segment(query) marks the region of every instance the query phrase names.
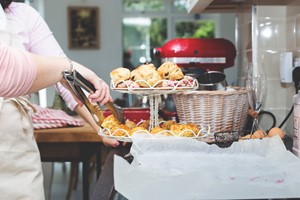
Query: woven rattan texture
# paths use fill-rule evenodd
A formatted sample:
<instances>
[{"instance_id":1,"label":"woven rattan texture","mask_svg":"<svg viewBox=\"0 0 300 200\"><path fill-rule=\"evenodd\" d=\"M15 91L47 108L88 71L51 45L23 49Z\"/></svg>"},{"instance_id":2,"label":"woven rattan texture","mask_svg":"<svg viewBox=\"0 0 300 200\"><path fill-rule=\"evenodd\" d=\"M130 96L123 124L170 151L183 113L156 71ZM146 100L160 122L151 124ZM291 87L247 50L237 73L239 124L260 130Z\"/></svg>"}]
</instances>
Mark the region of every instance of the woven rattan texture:
<instances>
[{"instance_id":1,"label":"woven rattan texture","mask_svg":"<svg viewBox=\"0 0 300 200\"><path fill-rule=\"evenodd\" d=\"M249 107L247 98L247 94L245 88L237 87L233 87L228 91L190 91L178 93L174 94L174 99L176 107L177 112L180 122L194 123L205 126L209 125L211 128L211 132L235 131L239 131L242 133L244 130L247 118L247 111Z\"/></svg>"}]
</instances>

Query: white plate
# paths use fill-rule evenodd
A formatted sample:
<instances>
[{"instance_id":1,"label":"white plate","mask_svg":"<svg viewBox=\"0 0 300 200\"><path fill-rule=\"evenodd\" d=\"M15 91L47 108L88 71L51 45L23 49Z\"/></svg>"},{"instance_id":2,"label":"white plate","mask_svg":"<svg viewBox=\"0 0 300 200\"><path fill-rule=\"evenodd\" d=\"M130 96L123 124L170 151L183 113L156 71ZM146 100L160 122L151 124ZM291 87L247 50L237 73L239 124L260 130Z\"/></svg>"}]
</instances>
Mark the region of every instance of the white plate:
<instances>
[{"instance_id":1,"label":"white plate","mask_svg":"<svg viewBox=\"0 0 300 200\"><path fill-rule=\"evenodd\" d=\"M159 132L156 134L151 134L150 132L143 130L139 130L135 132L132 134L143 134L148 136L144 138L147 139L162 139L169 138L167 139L174 138L190 138L197 139L201 141L202 139L207 137L207 135L205 136L199 136L200 132L202 131L199 131L199 133L195 133L192 131L183 131L179 134L181 135L185 133L186 132L192 132L194 135L194 137L188 137L176 135L172 132L168 130L164 130ZM120 129L117 130L112 133L107 129L100 129L98 133L98 135L112 139L113 139L124 142L132 142L132 136L129 136L130 135L126 132L128 131L123 130L128 136L115 136L114 133ZM166 133L171 134L174 136L170 136L165 135Z\"/></svg>"},{"instance_id":2,"label":"white plate","mask_svg":"<svg viewBox=\"0 0 300 200\"><path fill-rule=\"evenodd\" d=\"M115 91L126 93L139 94L153 94L172 93L179 92L185 90L193 90L198 88L198 82L196 79L190 80L192 79L183 79L179 81L159 80L154 86L150 86L150 84L145 81L141 81L149 85L149 87L148 88L144 88L138 87L138 88L131 86L137 84L137 82L142 82L140 81L136 81L131 84L132 85L128 85L123 81L119 82L115 85L111 80L111 89ZM121 88L115 87L120 83L124 83L127 87ZM162 87L156 86L160 84L164 85L168 85L166 86L160 86ZM182 83L187 82L187 85Z\"/></svg>"}]
</instances>

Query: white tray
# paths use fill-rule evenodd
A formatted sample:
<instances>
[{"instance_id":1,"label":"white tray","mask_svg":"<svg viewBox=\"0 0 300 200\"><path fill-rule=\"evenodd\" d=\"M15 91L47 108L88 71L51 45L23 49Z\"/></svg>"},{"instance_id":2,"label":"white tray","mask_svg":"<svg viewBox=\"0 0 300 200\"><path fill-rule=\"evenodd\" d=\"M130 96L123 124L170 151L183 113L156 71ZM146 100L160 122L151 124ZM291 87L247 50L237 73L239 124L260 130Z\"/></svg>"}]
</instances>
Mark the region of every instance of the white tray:
<instances>
[{"instance_id":1,"label":"white tray","mask_svg":"<svg viewBox=\"0 0 300 200\"><path fill-rule=\"evenodd\" d=\"M152 86L148 83L146 81L140 80L132 82L133 83L129 85L124 81L120 81L115 84L111 81L111 82L110 86L112 90L124 93L139 94L156 94L173 93L182 91L187 90L194 90L198 88L198 81L195 79L189 79L185 78L179 81L161 80L156 83ZM133 87L139 83L137 82L143 82L147 84L148 86L147 88L143 87ZM119 83L124 83L125 87L123 88L116 87L116 85L121 84ZM158 86L161 85L163 86Z\"/></svg>"},{"instance_id":2,"label":"white tray","mask_svg":"<svg viewBox=\"0 0 300 200\"><path fill-rule=\"evenodd\" d=\"M202 129L197 133L194 132L190 130L185 130L181 132L179 133L181 134L176 134L173 132L169 130L163 130L159 132L156 134L151 134L149 131L145 130L139 130L133 133L132 135L137 134L144 134L148 136L144 138L147 139L161 139L168 138L166 139L175 138L189 138L198 139L198 140L207 142L213 140L214 136L210 134L210 127L206 128L202 127ZM124 142L132 142L132 137L126 130L122 129L118 129L113 132L106 128L103 128L99 130L98 135L112 139L113 139ZM123 131L127 136L115 136L115 133L119 131ZM183 134L188 132L193 134L195 136L190 137L182 136ZM160 137L163 136L165 137Z\"/></svg>"}]
</instances>

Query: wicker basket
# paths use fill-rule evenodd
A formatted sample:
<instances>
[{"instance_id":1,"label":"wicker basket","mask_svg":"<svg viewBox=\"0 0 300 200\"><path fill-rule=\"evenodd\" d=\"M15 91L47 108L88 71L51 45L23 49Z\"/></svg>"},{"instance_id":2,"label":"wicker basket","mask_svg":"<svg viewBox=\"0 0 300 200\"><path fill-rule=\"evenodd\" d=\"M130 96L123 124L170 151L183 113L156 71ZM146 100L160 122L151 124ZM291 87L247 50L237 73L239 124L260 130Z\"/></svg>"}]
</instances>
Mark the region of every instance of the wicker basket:
<instances>
[{"instance_id":1,"label":"wicker basket","mask_svg":"<svg viewBox=\"0 0 300 200\"><path fill-rule=\"evenodd\" d=\"M205 126L209 125L211 128L211 132L216 133L216 132L233 131L239 131L241 134L245 128L247 117L248 104L247 95L245 88L237 87L232 87L228 90L224 91L192 91L182 92L174 94L174 99L178 116L180 122L194 123Z\"/></svg>"}]
</instances>

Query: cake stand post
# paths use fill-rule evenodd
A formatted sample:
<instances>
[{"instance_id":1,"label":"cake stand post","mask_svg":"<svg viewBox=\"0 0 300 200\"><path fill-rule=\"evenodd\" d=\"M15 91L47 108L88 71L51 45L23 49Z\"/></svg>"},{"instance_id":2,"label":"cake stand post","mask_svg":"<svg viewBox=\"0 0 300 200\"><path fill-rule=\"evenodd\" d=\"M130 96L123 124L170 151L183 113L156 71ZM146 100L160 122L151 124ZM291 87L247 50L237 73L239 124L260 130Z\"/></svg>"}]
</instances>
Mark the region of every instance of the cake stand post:
<instances>
[{"instance_id":1,"label":"cake stand post","mask_svg":"<svg viewBox=\"0 0 300 200\"><path fill-rule=\"evenodd\" d=\"M158 104L160 95L158 94L151 94L147 97L149 97L150 115L150 130L155 127L158 126L158 115L159 109L158 111L159 103Z\"/></svg>"}]
</instances>

